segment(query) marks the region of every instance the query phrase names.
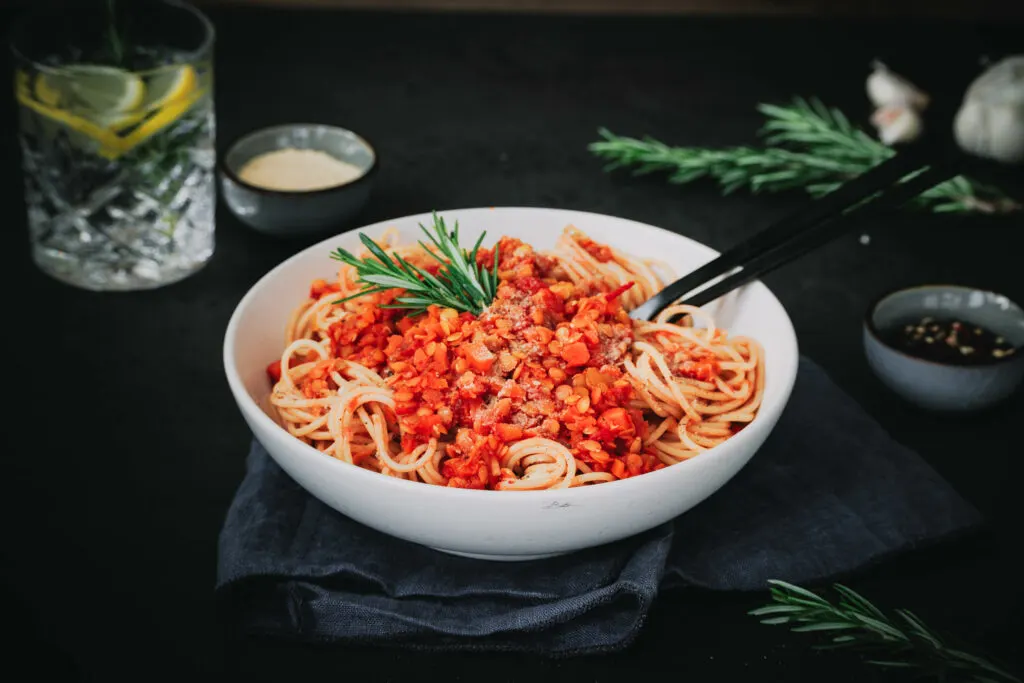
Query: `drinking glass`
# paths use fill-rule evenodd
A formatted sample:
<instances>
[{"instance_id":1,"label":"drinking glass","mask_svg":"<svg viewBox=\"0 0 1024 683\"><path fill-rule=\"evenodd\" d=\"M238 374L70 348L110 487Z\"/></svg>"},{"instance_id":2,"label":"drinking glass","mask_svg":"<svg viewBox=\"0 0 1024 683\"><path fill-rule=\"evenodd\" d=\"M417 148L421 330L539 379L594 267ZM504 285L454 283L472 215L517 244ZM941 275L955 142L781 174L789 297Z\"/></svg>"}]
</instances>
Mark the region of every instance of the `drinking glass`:
<instances>
[{"instance_id":1,"label":"drinking glass","mask_svg":"<svg viewBox=\"0 0 1024 683\"><path fill-rule=\"evenodd\" d=\"M34 262L46 273L69 284L93 290L136 290L153 288L175 282L199 270L211 257L214 249L215 167L212 54L214 37L213 25L198 9L178 0L78 0L59 9L33 12L20 20L11 35L30 241Z\"/></svg>"}]
</instances>

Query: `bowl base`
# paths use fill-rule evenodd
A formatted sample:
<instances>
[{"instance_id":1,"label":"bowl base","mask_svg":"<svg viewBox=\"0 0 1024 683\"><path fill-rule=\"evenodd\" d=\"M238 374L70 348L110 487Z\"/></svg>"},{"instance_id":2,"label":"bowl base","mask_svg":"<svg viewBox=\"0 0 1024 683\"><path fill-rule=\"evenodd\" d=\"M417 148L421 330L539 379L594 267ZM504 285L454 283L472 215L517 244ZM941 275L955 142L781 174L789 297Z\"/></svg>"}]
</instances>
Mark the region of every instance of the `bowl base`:
<instances>
[{"instance_id":1,"label":"bowl base","mask_svg":"<svg viewBox=\"0 0 1024 683\"><path fill-rule=\"evenodd\" d=\"M434 547L432 549L444 553L474 559L478 559L490 561L509 562L524 561L548 558L566 554L565 552L561 552L541 554L506 555L494 554L485 554L469 553Z\"/></svg>"}]
</instances>

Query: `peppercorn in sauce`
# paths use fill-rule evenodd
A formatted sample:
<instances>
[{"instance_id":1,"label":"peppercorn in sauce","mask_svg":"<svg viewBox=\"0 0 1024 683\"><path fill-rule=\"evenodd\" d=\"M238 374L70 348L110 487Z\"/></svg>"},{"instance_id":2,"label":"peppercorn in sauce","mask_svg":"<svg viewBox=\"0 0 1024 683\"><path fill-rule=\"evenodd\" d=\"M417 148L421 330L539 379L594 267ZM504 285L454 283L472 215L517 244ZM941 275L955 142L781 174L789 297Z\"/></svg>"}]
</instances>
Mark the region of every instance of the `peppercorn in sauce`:
<instances>
[{"instance_id":1,"label":"peppercorn in sauce","mask_svg":"<svg viewBox=\"0 0 1024 683\"><path fill-rule=\"evenodd\" d=\"M910 355L927 360L954 365L973 365L990 363L1015 356L1016 348L1009 340L981 325L950 318L935 318L927 316L918 320L897 325L882 331L881 337L887 344Z\"/></svg>"}]
</instances>

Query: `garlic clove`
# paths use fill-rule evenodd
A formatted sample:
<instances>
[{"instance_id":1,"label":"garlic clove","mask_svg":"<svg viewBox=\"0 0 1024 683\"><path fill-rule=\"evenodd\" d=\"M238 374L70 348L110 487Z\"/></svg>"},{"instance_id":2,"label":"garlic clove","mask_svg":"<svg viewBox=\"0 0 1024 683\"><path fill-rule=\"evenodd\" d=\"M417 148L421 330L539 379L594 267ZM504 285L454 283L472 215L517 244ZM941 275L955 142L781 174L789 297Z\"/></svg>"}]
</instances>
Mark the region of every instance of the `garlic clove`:
<instances>
[{"instance_id":1,"label":"garlic clove","mask_svg":"<svg viewBox=\"0 0 1024 683\"><path fill-rule=\"evenodd\" d=\"M910 106L900 104L883 106L876 110L871 118L871 122L877 129L880 141L888 147L898 143L910 142L918 138L922 131L922 123L920 115Z\"/></svg>"},{"instance_id":2,"label":"garlic clove","mask_svg":"<svg viewBox=\"0 0 1024 683\"><path fill-rule=\"evenodd\" d=\"M1024 163L1024 55L1005 58L987 69L970 85L954 121L954 133L958 144L966 151L978 156L1006 163Z\"/></svg>"},{"instance_id":3,"label":"garlic clove","mask_svg":"<svg viewBox=\"0 0 1024 683\"><path fill-rule=\"evenodd\" d=\"M926 109L930 101L929 96L904 78L893 72L883 63L877 60L873 64L874 71L869 75L866 84L867 95L874 106L880 108L889 105L905 105L920 111Z\"/></svg>"}]
</instances>

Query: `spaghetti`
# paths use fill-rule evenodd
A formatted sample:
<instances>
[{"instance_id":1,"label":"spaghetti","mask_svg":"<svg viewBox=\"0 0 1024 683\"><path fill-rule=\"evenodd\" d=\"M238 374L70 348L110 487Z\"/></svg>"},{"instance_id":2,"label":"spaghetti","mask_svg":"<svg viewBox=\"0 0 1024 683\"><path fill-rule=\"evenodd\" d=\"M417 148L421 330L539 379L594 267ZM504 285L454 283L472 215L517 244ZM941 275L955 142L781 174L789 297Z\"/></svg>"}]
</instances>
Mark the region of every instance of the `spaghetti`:
<instances>
[{"instance_id":1,"label":"spaghetti","mask_svg":"<svg viewBox=\"0 0 1024 683\"><path fill-rule=\"evenodd\" d=\"M679 305L668 308L651 322L632 321L626 313L662 289L661 267L593 241L577 229L568 226L551 252L538 252L520 240L504 237L498 242L498 296L479 317L434 305L416 317L387 306L402 290L389 290L339 302L361 290L351 266L342 266L335 282L313 281L308 298L296 308L287 325L284 352L267 370L274 384L270 401L284 429L328 456L390 476L441 486L503 490L529 490L589 485L636 476L686 460L723 443L756 417L765 387L762 349L753 339L726 335L702 309ZM438 263L420 245L395 249L391 233L380 244L432 273ZM492 267L496 250L480 248L477 262Z\"/></svg>"}]
</instances>

